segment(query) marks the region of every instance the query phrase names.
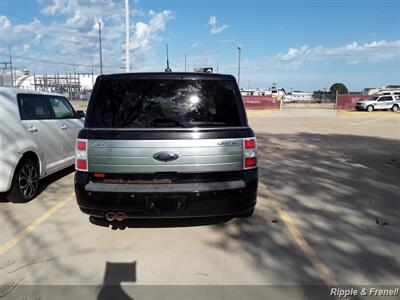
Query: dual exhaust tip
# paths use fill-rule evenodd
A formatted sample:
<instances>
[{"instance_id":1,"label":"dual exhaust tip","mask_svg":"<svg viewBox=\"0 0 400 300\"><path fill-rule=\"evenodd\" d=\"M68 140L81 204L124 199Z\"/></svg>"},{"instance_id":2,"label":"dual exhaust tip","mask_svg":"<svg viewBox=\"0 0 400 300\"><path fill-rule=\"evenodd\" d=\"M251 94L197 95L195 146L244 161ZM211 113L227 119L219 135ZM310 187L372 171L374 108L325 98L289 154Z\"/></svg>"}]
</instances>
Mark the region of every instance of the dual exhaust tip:
<instances>
[{"instance_id":1,"label":"dual exhaust tip","mask_svg":"<svg viewBox=\"0 0 400 300\"><path fill-rule=\"evenodd\" d=\"M119 222L123 221L128 218L127 217L125 213L121 212L109 212L105 214L106 219L110 222L115 221L119 221Z\"/></svg>"}]
</instances>

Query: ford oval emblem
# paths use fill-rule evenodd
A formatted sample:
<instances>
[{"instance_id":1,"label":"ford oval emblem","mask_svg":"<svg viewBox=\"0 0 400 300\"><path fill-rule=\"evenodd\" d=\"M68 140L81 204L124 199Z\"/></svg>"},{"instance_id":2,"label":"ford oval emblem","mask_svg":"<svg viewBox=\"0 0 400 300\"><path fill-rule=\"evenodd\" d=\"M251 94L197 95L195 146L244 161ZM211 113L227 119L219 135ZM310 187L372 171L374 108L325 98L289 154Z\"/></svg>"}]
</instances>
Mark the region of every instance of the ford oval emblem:
<instances>
[{"instance_id":1,"label":"ford oval emblem","mask_svg":"<svg viewBox=\"0 0 400 300\"><path fill-rule=\"evenodd\" d=\"M159 152L154 154L153 157L156 160L164 162L174 161L175 160L179 158L178 154L172 152L162 151L164 152Z\"/></svg>"}]
</instances>

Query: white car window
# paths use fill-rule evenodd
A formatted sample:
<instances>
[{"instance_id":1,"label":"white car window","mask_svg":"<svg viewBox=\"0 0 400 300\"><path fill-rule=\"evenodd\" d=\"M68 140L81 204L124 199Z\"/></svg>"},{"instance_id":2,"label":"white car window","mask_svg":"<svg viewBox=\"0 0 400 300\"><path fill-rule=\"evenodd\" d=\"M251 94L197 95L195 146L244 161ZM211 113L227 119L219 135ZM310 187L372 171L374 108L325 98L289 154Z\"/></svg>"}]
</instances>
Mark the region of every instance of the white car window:
<instances>
[{"instance_id":1,"label":"white car window","mask_svg":"<svg viewBox=\"0 0 400 300\"><path fill-rule=\"evenodd\" d=\"M53 117L51 110L48 103L47 97L40 95L18 94L18 101L20 110L21 120L33 120L52 119Z\"/></svg>"},{"instance_id":2,"label":"white car window","mask_svg":"<svg viewBox=\"0 0 400 300\"><path fill-rule=\"evenodd\" d=\"M58 97L49 97L49 102L54 112L54 114L57 119L74 118L75 114L72 108L69 104L64 98Z\"/></svg>"}]
</instances>

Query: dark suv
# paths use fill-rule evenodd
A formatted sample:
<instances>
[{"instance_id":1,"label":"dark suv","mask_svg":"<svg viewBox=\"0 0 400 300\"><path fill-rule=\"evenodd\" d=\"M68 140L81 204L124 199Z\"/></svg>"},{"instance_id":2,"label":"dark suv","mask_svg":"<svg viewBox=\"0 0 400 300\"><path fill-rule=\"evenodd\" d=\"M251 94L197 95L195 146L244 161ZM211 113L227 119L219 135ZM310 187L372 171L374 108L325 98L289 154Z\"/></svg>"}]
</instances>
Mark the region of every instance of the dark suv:
<instances>
[{"instance_id":1,"label":"dark suv","mask_svg":"<svg viewBox=\"0 0 400 300\"><path fill-rule=\"evenodd\" d=\"M241 217L252 216L256 203L258 178L256 140L253 130L249 127L242 99L234 76L197 73L134 73L98 76L89 104L84 128L80 131L76 145L76 164L75 187L77 201L82 211L92 216L120 221L129 218L136 218L218 216L227 215Z\"/></svg>"}]
</instances>

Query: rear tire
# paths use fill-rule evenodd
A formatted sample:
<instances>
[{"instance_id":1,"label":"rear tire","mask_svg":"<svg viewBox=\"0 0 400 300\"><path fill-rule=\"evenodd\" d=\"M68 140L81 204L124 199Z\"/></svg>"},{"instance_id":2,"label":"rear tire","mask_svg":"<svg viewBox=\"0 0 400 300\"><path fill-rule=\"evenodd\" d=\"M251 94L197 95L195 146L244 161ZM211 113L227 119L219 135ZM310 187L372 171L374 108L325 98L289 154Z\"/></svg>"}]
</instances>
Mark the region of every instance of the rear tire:
<instances>
[{"instance_id":1,"label":"rear tire","mask_svg":"<svg viewBox=\"0 0 400 300\"><path fill-rule=\"evenodd\" d=\"M397 112L399 110L399 106L398 105L394 105L391 110L394 112Z\"/></svg>"},{"instance_id":2,"label":"rear tire","mask_svg":"<svg viewBox=\"0 0 400 300\"><path fill-rule=\"evenodd\" d=\"M369 112L371 112L375 109L374 108L372 105L368 105L370 106L367 106L366 110Z\"/></svg>"},{"instance_id":3,"label":"rear tire","mask_svg":"<svg viewBox=\"0 0 400 300\"><path fill-rule=\"evenodd\" d=\"M16 203L23 203L27 202L31 200L36 196L38 192L39 182L39 173L38 169L37 164L30 159L24 159L17 165L12 182L11 188L6 198L8 201Z\"/></svg>"},{"instance_id":4,"label":"rear tire","mask_svg":"<svg viewBox=\"0 0 400 300\"><path fill-rule=\"evenodd\" d=\"M240 214L236 215L236 218L247 218L251 217L254 213L254 207L253 209L247 212Z\"/></svg>"}]
</instances>

